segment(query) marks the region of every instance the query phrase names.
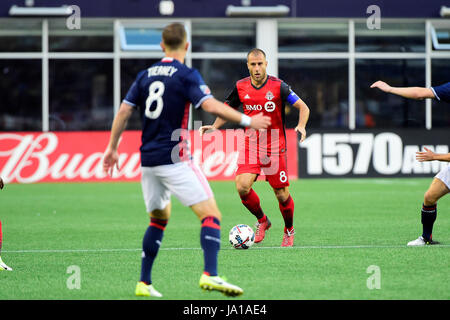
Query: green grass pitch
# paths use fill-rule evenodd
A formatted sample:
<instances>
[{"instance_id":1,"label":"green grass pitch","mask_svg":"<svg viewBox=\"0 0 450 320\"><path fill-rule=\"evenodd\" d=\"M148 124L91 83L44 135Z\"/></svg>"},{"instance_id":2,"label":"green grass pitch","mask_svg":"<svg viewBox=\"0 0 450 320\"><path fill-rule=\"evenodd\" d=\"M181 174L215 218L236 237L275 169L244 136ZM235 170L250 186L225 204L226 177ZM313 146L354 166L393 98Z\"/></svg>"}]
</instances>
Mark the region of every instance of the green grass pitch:
<instances>
[{"instance_id":1,"label":"green grass pitch","mask_svg":"<svg viewBox=\"0 0 450 320\"><path fill-rule=\"evenodd\" d=\"M265 300L338 299L450 299L450 293L450 196L442 198L438 205L438 215L433 235L443 245L414 248L407 247L406 243L421 235L420 209L424 194L432 179L317 179L292 181L290 190L295 202L294 224L296 229L295 248L280 248L283 225L277 202L269 185L259 180L254 187L261 199L263 209L273 223L264 241L248 250L235 250L228 244L228 232L233 225L241 223L253 226L256 220L242 205L232 182L210 182L222 213L222 246L219 256L219 273L244 289L244 295L233 299ZM0 215L3 225L4 240L2 258L14 271L0 273L0 299L135 299L134 289L140 274L141 241L149 220L145 210L139 183L71 183L61 184L8 185L0 193ZM197 287L203 264L199 238L200 223L192 212L173 198L173 210L153 272L153 284L164 295L163 299L180 300L203 300L230 299L216 292L205 292ZM371 264L380 268L380 289L369 289L366 282L373 274L366 271ZM67 271L71 265L80 267L80 289L69 289L67 284L73 274Z\"/></svg>"}]
</instances>

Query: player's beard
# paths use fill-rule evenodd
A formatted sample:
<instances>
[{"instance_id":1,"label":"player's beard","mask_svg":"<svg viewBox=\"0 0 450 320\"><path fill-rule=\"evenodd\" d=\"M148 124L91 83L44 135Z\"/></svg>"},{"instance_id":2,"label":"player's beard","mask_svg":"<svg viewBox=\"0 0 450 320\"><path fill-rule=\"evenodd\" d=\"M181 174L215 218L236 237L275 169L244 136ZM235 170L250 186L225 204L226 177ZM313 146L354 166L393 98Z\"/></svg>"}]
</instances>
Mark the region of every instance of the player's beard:
<instances>
[{"instance_id":1,"label":"player's beard","mask_svg":"<svg viewBox=\"0 0 450 320\"><path fill-rule=\"evenodd\" d=\"M266 77L266 73L265 72L263 73L259 73L258 76L254 73L252 74L252 78L255 83L259 85L259 84L263 84L262 83Z\"/></svg>"}]
</instances>

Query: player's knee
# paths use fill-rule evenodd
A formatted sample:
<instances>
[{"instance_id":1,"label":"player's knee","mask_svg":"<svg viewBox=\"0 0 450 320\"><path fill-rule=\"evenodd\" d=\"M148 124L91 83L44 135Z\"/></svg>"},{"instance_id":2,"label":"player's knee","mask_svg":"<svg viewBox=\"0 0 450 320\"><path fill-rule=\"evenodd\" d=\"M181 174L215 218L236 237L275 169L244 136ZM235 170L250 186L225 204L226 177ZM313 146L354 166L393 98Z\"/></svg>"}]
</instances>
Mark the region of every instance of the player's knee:
<instances>
[{"instance_id":1,"label":"player's knee","mask_svg":"<svg viewBox=\"0 0 450 320\"><path fill-rule=\"evenodd\" d=\"M289 197L289 192L287 188L276 188L278 189L274 189L275 194L279 202L285 202Z\"/></svg>"},{"instance_id":2,"label":"player's knee","mask_svg":"<svg viewBox=\"0 0 450 320\"><path fill-rule=\"evenodd\" d=\"M191 207L200 220L202 220L206 218L207 217L212 217L217 218L220 222L222 218L222 217L221 213L218 208L214 198L211 198L207 200L194 205Z\"/></svg>"},{"instance_id":3,"label":"player's knee","mask_svg":"<svg viewBox=\"0 0 450 320\"><path fill-rule=\"evenodd\" d=\"M159 210L161 209L156 209L151 212L150 213L150 217L152 218L164 220L168 220L170 217L170 210L166 207L165 209Z\"/></svg>"},{"instance_id":4,"label":"player's knee","mask_svg":"<svg viewBox=\"0 0 450 320\"><path fill-rule=\"evenodd\" d=\"M250 192L251 188L251 184L245 183L241 181L237 180L236 183L236 188L238 192L241 197L246 195Z\"/></svg>"},{"instance_id":5,"label":"player's knee","mask_svg":"<svg viewBox=\"0 0 450 320\"><path fill-rule=\"evenodd\" d=\"M220 222L222 219L222 218L221 214L219 210L215 210L217 211L204 212L203 214L199 215L199 220L202 221L206 218L210 217L217 218Z\"/></svg>"},{"instance_id":6,"label":"player's knee","mask_svg":"<svg viewBox=\"0 0 450 320\"><path fill-rule=\"evenodd\" d=\"M209 215L210 216L211 216L218 219L220 221L222 220L222 216L220 211L218 210L214 212Z\"/></svg>"},{"instance_id":7,"label":"player's knee","mask_svg":"<svg viewBox=\"0 0 450 320\"><path fill-rule=\"evenodd\" d=\"M237 186L237 190L239 194L241 197L246 195L250 192L250 188L245 186Z\"/></svg>"},{"instance_id":8,"label":"player's knee","mask_svg":"<svg viewBox=\"0 0 450 320\"><path fill-rule=\"evenodd\" d=\"M424 196L424 205L429 206L436 204L436 203L438 199L436 196L436 195L429 191L427 191Z\"/></svg>"}]
</instances>

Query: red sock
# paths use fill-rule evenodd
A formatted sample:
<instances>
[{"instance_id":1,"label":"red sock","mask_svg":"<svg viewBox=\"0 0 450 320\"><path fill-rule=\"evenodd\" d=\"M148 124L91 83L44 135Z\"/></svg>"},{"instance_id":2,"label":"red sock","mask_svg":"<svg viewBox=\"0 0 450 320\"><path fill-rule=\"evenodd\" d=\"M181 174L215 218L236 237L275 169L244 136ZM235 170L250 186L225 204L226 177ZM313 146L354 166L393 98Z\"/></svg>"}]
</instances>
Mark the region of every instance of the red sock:
<instances>
[{"instance_id":1,"label":"red sock","mask_svg":"<svg viewBox=\"0 0 450 320\"><path fill-rule=\"evenodd\" d=\"M289 198L284 202L279 202L279 207L285 223L285 228L289 230L290 231L292 231L293 224L294 206L294 202L291 196L289 196Z\"/></svg>"},{"instance_id":2,"label":"red sock","mask_svg":"<svg viewBox=\"0 0 450 320\"><path fill-rule=\"evenodd\" d=\"M260 205L260 200L256 192L252 189L250 189L250 191L247 195L240 196L243 204L258 220L260 222L264 221L266 217Z\"/></svg>"}]
</instances>

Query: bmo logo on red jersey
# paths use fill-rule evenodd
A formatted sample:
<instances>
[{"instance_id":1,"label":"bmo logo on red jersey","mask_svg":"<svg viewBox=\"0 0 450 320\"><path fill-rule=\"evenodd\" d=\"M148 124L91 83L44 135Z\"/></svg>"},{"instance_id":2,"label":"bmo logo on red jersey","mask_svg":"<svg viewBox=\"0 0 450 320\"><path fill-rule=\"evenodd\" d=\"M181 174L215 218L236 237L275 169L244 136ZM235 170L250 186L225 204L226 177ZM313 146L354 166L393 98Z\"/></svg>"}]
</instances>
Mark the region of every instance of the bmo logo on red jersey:
<instances>
[{"instance_id":1,"label":"bmo logo on red jersey","mask_svg":"<svg viewBox=\"0 0 450 320\"><path fill-rule=\"evenodd\" d=\"M275 102L269 101L267 101L264 105L264 109L268 112L272 112L275 110L276 106ZM245 108L246 110L257 111L261 111L263 107L260 104L252 105L245 104Z\"/></svg>"},{"instance_id":2,"label":"bmo logo on red jersey","mask_svg":"<svg viewBox=\"0 0 450 320\"><path fill-rule=\"evenodd\" d=\"M247 110L254 110L258 111L262 110L262 105L258 104L254 105L249 105L245 104L246 111Z\"/></svg>"},{"instance_id":3,"label":"bmo logo on red jersey","mask_svg":"<svg viewBox=\"0 0 450 320\"><path fill-rule=\"evenodd\" d=\"M268 112L272 112L274 111L276 106L275 102L271 101L267 101L264 106L265 110Z\"/></svg>"}]
</instances>

